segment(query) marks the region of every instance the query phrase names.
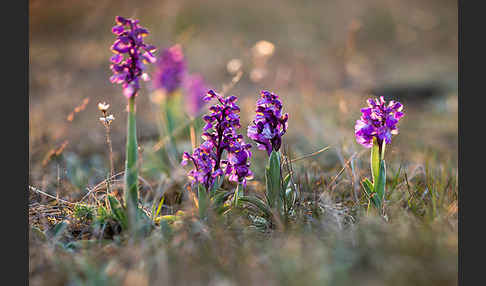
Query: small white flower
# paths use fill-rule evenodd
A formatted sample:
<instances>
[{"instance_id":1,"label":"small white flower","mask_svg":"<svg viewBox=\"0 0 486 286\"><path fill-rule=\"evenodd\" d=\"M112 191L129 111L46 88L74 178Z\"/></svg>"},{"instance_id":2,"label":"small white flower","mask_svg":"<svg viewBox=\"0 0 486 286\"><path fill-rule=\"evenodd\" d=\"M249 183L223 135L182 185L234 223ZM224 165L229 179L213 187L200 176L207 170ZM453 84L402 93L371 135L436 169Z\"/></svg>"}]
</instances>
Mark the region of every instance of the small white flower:
<instances>
[{"instance_id":1,"label":"small white flower","mask_svg":"<svg viewBox=\"0 0 486 286\"><path fill-rule=\"evenodd\" d=\"M100 111L104 111L106 112L110 106L110 105L105 102L101 103L102 102L98 103L98 108Z\"/></svg>"},{"instance_id":2,"label":"small white flower","mask_svg":"<svg viewBox=\"0 0 486 286\"><path fill-rule=\"evenodd\" d=\"M105 117L100 117L99 119L102 123L111 124L111 122L115 120L114 116L111 113L109 116Z\"/></svg>"}]
</instances>

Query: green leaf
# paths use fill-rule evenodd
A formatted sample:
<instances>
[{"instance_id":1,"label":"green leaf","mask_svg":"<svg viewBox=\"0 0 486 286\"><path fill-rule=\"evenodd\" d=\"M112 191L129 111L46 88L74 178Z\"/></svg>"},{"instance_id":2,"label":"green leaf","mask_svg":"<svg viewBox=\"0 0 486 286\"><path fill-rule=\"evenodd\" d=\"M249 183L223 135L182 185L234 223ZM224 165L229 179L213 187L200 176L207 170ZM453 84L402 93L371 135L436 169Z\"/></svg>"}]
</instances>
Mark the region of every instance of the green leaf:
<instances>
[{"instance_id":1,"label":"green leaf","mask_svg":"<svg viewBox=\"0 0 486 286\"><path fill-rule=\"evenodd\" d=\"M210 193L210 197L214 197L217 191L221 186L224 180L224 176L217 176L215 179L213 186L211 188Z\"/></svg>"},{"instance_id":2,"label":"green leaf","mask_svg":"<svg viewBox=\"0 0 486 286\"><path fill-rule=\"evenodd\" d=\"M103 225L102 224L106 223L106 221L109 217L108 211L106 210L108 209L101 205L100 205L97 210L96 215L95 223Z\"/></svg>"},{"instance_id":3,"label":"green leaf","mask_svg":"<svg viewBox=\"0 0 486 286\"><path fill-rule=\"evenodd\" d=\"M243 186L242 184L238 184L234 194L233 201L233 205L234 207L238 207L239 199L244 194L243 190Z\"/></svg>"},{"instance_id":4,"label":"green leaf","mask_svg":"<svg viewBox=\"0 0 486 286\"><path fill-rule=\"evenodd\" d=\"M290 182L290 173L286 175L283 181L283 189L286 190L287 190L289 182Z\"/></svg>"},{"instance_id":5,"label":"green leaf","mask_svg":"<svg viewBox=\"0 0 486 286\"><path fill-rule=\"evenodd\" d=\"M241 202L245 202L248 203L252 205L258 209L263 213L265 217L270 218L272 217L272 213L270 209L267 204L257 197L243 196L239 198L240 203Z\"/></svg>"},{"instance_id":6,"label":"green leaf","mask_svg":"<svg viewBox=\"0 0 486 286\"><path fill-rule=\"evenodd\" d=\"M289 186L290 181L291 177L291 175L290 173L286 175L283 181L283 186L282 190L286 191L285 192L285 201L287 206L287 210L290 210L293 206L294 205L297 198L295 189L293 186Z\"/></svg>"},{"instance_id":7,"label":"green leaf","mask_svg":"<svg viewBox=\"0 0 486 286\"><path fill-rule=\"evenodd\" d=\"M85 204L77 203L74 208L74 212L73 213L76 218L82 220L90 220L93 218L93 214L94 212L93 207L90 206Z\"/></svg>"},{"instance_id":8,"label":"green leaf","mask_svg":"<svg viewBox=\"0 0 486 286\"><path fill-rule=\"evenodd\" d=\"M275 207L277 203L280 205L279 197L281 189L281 183L280 160L280 152L272 151L267 165L265 174L266 180L266 194L267 200L271 208Z\"/></svg>"},{"instance_id":9,"label":"green leaf","mask_svg":"<svg viewBox=\"0 0 486 286\"><path fill-rule=\"evenodd\" d=\"M389 188L389 195L391 194L390 190L391 188L391 192L392 190L393 192L398 184L398 181L402 166L401 163L397 172L396 172L394 176L392 181L392 185L390 189Z\"/></svg>"},{"instance_id":10,"label":"green leaf","mask_svg":"<svg viewBox=\"0 0 486 286\"><path fill-rule=\"evenodd\" d=\"M371 196L371 195L374 191L374 187L372 182L367 178L364 178L362 182L366 192Z\"/></svg>"},{"instance_id":11,"label":"green leaf","mask_svg":"<svg viewBox=\"0 0 486 286\"><path fill-rule=\"evenodd\" d=\"M213 196L211 198L212 203L213 201L213 205L217 207L218 206L224 203L230 193L231 192L222 190L224 191L217 190Z\"/></svg>"},{"instance_id":12,"label":"green leaf","mask_svg":"<svg viewBox=\"0 0 486 286\"><path fill-rule=\"evenodd\" d=\"M159 204L155 214L154 218L158 217L161 210L161 208L165 200L165 196L163 194Z\"/></svg>"},{"instance_id":13,"label":"green leaf","mask_svg":"<svg viewBox=\"0 0 486 286\"><path fill-rule=\"evenodd\" d=\"M60 222L46 232L46 237L50 240L57 241L58 239L66 229L67 228L67 224L64 222Z\"/></svg>"},{"instance_id":14,"label":"green leaf","mask_svg":"<svg viewBox=\"0 0 486 286\"><path fill-rule=\"evenodd\" d=\"M202 184L199 184L198 187L198 205L200 218L204 218L206 217L208 208L210 203L208 195L205 188Z\"/></svg>"},{"instance_id":15,"label":"green leaf","mask_svg":"<svg viewBox=\"0 0 486 286\"><path fill-rule=\"evenodd\" d=\"M381 160L380 164L379 175L377 180L374 185L374 190L376 193L375 197L378 197L379 202L379 206L380 210L382 207L382 203L384 199L385 192L386 178L386 165L384 160Z\"/></svg>"},{"instance_id":16,"label":"green leaf","mask_svg":"<svg viewBox=\"0 0 486 286\"><path fill-rule=\"evenodd\" d=\"M374 188L373 183L367 178L365 178L362 182L363 187L368 196L375 206L376 208L380 208L380 203L379 199L376 194Z\"/></svg>"},{"instance_id":17,"label":"green leaf","mask_svg":"<svg viewBox=\"0 0 486 286\"><path fill-rule=\"evenodd\" d=\"M266 189L265 196L267 201L271 207L273 206L274 196L272 190L273 192L271 181L271 177L268 166L267 166L265 170L265 177Z\"/></svg>"},{"instance_id":18,"label":"green leaf","mask_svg":"<svg viewBox=\"0 0 486 286\"><path fill-rule=\"evenodd\" d=\"M219 215L226 214L228 214L229 211L233 210L230 205L226 204L224 205L220 205L219 207L215 208L215 212Z\"/></svg>"},{"instance_id":19,"label":"green leaf","mask_svg":"<svg viewBox=\"0 0 486 286\"><path fill-rule=\"evenodd\" d=\"M110 204L110 208L114 218L119 222L122 228L123 229L127 229L128 225L128 222L126 214L119 201L114 197L110 195L108 195L108 199Z\"/></svg>"},{"instance_id":20,"label":"green leaf","mask_svg":"<svg viewBox=\"0 0 486 286\"><path fill-rule=\"evenodd\" d=\"M373 139L373 144L371 150L371 156L370 160L372 173L372 180L374 184L378 178L379 174L380 162L380 157L379 144L375 136Z\"/></svg>"},{"instance_id":21,"label":"green leaf","mask_svg":"<svg viewBox=\"0 0 486 286\"><path fill-rule=\"evenodd\" d=\"M162 111L165 115L166 131L169 138L169 144L168 148L171 154L174 159L179 159L179 154L178 152L175 138L176 124L181 121L180 116L176 116L181 113L179 111L181 95L179 91L174 91L166 97L166 99L163 105L163 111Z\"/></svg>"},{"instance_id":22,"label":"green leaf","mask_svg":"<svg viewBox=\"0 0 486 286\"><path fill-rule=\"evenodd\" d=\"M166 220L161 220L160 223L160 229L162 234L164 238L164 240L169 241L172 239L173 235L173 230L168 221Z\"/></svg>"},{"instance_id":23,"label":"green leaf","mask_svg":"<svg viewBox=\"0 0 486 286\"><path fill-rule=\"evenodd\" d=\"M156 222L165 221L171 223L175 222L178 218L176 215L163 215L165 216L161 216L156 218Z\"/></svg>"},{"instance_id":24,"label":"green leaf","mask_svg":"<svg viewBox=\"0 0 486 286\"><path fill-rule=\"evenodd\" d=\"M215 195L211 198L211 208L218 214L223 214L230 206L226 204L227 205L224 204L226 200L231 193L232 192L226 191L216 191Z\"/></svg>"},{"instance_id":25,"label":"green leaf","mask_svg":"<svg viewBox=\"0 0 486 286\"><path fill-rule=\"evenodd\" d=\"M289 210L294 206L296 199L296 197L294 189L290 188L287 188L285 192L286 200L287 210Z\"/></svg>"}]
</instances>

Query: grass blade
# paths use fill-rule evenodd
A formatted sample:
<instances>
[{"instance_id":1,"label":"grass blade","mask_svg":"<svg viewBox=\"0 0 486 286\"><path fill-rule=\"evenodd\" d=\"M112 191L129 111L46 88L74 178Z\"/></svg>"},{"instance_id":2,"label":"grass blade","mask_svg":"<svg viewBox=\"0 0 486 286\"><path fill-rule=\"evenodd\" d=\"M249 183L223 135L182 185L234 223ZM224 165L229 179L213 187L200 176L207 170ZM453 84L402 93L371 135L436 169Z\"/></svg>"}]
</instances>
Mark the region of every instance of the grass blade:
<instances>
[{"instance_id":1,"label":"grass blade","mask_svg":"<svg viewBox=\"0 0 486 286\"><path fill-rule=\"evenodd\" d=\"M127 229L128 225L128 222L126 214L119 201L114 197L110 195L108 197L110 208L114 218L119 222L122 228L123 229Z\"/></svg>"},{"instance_id":2,"label":"grass blade","mask_svg":"<svg viewBox=\"0 0 486 286\"><path fill-rule=\"evenodd\" d=\"M264 213L264 216L268 218L272 217L272 213L270 209L267 204L260 199L256 197L243 196L239 198L239 201L244 202L251 204Z\"/></svg>"}]
</instances>

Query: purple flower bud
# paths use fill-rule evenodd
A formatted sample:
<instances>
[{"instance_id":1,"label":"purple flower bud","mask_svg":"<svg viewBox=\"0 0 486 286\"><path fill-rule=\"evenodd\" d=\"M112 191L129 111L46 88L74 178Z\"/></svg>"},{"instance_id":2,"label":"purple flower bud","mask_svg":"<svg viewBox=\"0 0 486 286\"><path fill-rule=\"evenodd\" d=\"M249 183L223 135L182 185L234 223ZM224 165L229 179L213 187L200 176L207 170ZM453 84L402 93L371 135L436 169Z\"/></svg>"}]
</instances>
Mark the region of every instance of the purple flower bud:
<instances>
[{"instance_id":1,"label":"purple flower bud","mask_svg":"<svg viewBox=\"0 0 486 286\"><path fill-rule=\"evenodd\" d=\"M117 35L117 38L111 48L114 54L111 58L112 65L110 67L113 73L113 74L110 78L111 83L122 84L124 90L123 92L126 97L129 98L137 94L138 89L140 88L139 79L142 77L145 81L146 77L144 74L145 66L142 61L150 48L153 53L156 49L152 46L148 46L143 42L143 38L148 34L148 30L138 25L138 20L117 16L115 20L117 24L112 29L113 34ZM143 55L141 50L145 51Z\"/></svg>"},{"instance_id":2,"label":"purple flower bud","mask_svg":"<svg viewBox=\"0 0 486 286\"><path fill-rule=\"evenodd\" d=\"M387 105L382 95L380 98L372 99L367 99L368 107L361 109L362 117L356 121L355 128L355 135L357 142L367 148L373 147L373 138L376 137L378 142L381 146L384 140L386 144L390 144L391 142L392 135L398 134L397 122L405 115L402 111L403 107L401 103L392 100Z\"/></svg>"},{"instance_id":3,"label":"purple flower bud","mask_svg":"<svg viewBox=\"0 0 486 286\"><path fill-rule=\"evenodd\" d=\"M158 66L153 76L153 87L158 88L165 89L166 93L171 93L181 87L182 82L186 72L186 64L182 50L181 46L178 44L164 50L158 60ZM149 52L146 53L150 54Z\"/></svg>"},{"instance_id":4,"label":"purple flower bud","mask_svg":"<svg viewBox=\"0 0 486 286\"><path fill-rule=\"evenodd\" d=\"M261 98L257 101L256 110L256 115L252 125L249 126L247 130L247 136L256 142L258 149L267 151L269 156L273 150L278 151L281 146L281 138L285 133L288 127L288 114L282 115L282 104L279 99L278 95L272 93L264 90L261 93Z\"/></svg>"}]
</instances>

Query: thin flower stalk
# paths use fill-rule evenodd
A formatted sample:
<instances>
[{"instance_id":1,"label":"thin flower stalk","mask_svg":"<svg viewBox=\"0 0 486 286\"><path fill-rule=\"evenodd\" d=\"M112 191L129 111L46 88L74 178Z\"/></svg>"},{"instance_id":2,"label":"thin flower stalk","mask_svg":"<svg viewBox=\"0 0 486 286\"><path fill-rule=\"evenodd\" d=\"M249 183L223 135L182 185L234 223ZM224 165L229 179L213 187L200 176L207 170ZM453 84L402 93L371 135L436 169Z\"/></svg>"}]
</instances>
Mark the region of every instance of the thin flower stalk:
<instances>
[{"instance_id":1,"label":"thin flower stalk","mask_svg":"<svg viewBox=\"0 0 486 286\"><path fill-rule=\"evenodd\" d=\"M109 156L110 168L110 172L109 177L112 177L114 174L114 169L113 150L111 136L110 132L111 130L111 125L115 118L112 114L108 115L108 110L110 106L110 105L104 102L98 104L98 108L102 113L102 117L99 118L103 125L104 125L106 133L106 141L108 146Z\"/></svg>"}]
</instances>

